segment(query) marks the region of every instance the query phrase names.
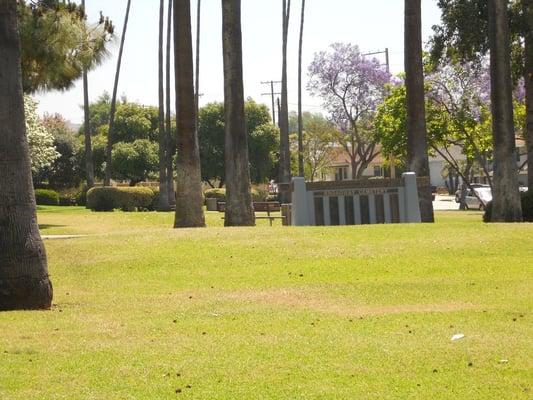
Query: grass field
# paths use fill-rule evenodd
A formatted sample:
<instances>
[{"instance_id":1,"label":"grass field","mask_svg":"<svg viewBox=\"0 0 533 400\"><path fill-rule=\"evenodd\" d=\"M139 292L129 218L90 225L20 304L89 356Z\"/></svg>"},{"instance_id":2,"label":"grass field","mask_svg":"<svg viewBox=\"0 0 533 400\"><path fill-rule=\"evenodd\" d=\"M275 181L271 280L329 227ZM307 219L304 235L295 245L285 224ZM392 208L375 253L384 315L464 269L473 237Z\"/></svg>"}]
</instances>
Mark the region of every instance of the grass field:
<instances>
[{"instance_id":1,"label":"grass field","mask_svg":"<svg viewBox=\"0 0 533 400\"><path fill-rule=\"evenodd\" d=\"M421 399L533 399L533 224L483 225L479 213L441 212L435 225L411 225L303 228L270 227L264 220L259 227L223 229L219 213L207 213L209 229L172 230L172 214L138 213L92 213L82 208L43 208L38 213L43 235L82 234L87 236L73 239L45 241L55 293L52 311L0 313L0 399ZM451 336L462 332L466 338L452 342Z\"/></svg>"}]
</instances>

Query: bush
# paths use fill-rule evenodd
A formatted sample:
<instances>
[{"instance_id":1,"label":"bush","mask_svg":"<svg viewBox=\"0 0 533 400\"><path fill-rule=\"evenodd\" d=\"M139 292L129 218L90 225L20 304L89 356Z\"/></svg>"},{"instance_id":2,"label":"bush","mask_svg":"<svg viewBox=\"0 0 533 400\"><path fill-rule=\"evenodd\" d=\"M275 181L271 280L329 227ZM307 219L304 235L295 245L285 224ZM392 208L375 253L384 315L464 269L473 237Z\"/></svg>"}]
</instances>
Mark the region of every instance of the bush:
<instances>
[{"instance_id":1,"label":"bush","mask_svg":"<svg viewBox=\"0 0 533 400\"><path fill-rule=\"evenodd\" d=\"M71 188L73 189L66 189L59 192L59 205L62 206L75 206L77 203L77 198L80 192L80 189L76 188Z\"/></svg>"},{"instance_id":2,"label":"bush","mask_svg":"<svg viewBox=\"0 0 533 400\"><path fill-rule=\"evenodd\" d=\"M207 198L216 198L220 202L226 202L226 188L217 188L215 189L209 189L204 192L204 196L207 200ZM268 195L268 193L263 190L256 188L252 188L251 191L252 196L252 200L255 202L265 201Z\"/></svg>"},{"instance_id":3,"label":"bush","mask_svg":"<svg viewBox=\"0 0 533 400\"><path fill-rule=\"evenodd\" d=\"M524 222L533 222L533 192L525 192L521 194L521 201L523 217ZM483 222L491 222L492 212L492 202L489 202L486 207L486 209L483 218Z\"/></svg>"},{"instance_id":4,"label":"bush","mask_svg":"<svg viewBox=\"0 0 533 400\"><path fill-rule=\"evenodd\" d=\"M223 201L222 202L226 201L226 189L224 188L216 188L214 189L209 189L204 192L204 196L206 199L209 198L215 198L219 201Z\"/></svg>"},{"instance_id":5,"label":"bush","mask_svg":"<svg viewBox=\"0 0 533 400\"><path fill-rule=\"evenodd\" d=\"M99 187L90 189L87 193L87 208L96 211L112 211L115 209L120 209L124 211L147 210L152 206L155 195L151 189L139 187Z\"/></svg>"},{"instance_id":6,"label":"bush","mask_svg":"<svg viewBox=\"0 0 533 400\"><path fill-rule=\"evenodd\" d=\"M266 199L267 202L279 202L279 195L277 194L269 194Z\"/></svg>"},{"instance_id":7,"label":"bush","mask_svg":"<svg viewBox=\"0 0 533 400\"><path fill-rule=\"evenodd\" d=\"M48 189L37 189L35 190L35 194L36 204L39 205L59 205L59 195L56 191Z\"/></svg>"}]
</instances>

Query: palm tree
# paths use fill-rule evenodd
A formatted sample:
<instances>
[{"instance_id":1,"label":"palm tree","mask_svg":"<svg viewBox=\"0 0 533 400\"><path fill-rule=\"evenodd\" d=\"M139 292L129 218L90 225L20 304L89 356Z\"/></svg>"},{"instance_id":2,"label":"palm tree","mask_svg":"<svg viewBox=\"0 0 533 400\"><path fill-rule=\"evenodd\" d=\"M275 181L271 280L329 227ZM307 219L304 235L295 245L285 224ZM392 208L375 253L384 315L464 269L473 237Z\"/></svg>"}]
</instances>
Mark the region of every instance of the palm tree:
<instances>
[{"instance_id":1,"label":"palm tree","mask_svg":"<svg viewBox=\"0 0 533 400\"><path fill-rule=\"evenodd\" d=\"M84 108L84 128L85 156L87 187L91 189L94 185L94 169L93 158L91 134L90 119L89 101L88 84L88 80L87 71L88 70L84 69L83 74L83 86ZM85 11L85 0L82 0L82 5L84 13Z\"/></svg>"},{"instance_id":2,"label":"palm tree","mask_svg":"<svg viewBox=\"0 0 533 400\"><path fill-rule=\"evenodd\" d=\"M0 200L0 310L31 309L46 309L51 306L52 296L52 287L48 274L46 252L40 236L36 218L36 208L32 182L28 144L26 139L21 66L20 41L17 23L17 2L13 0L0 0L0 24L2 32L0 36Z\"/></svg>"},{"instance_id":3,"label":"palm tree","mask_svg":"<svg viewBox=\"0 0 533 400\"><path fill-rule=\"evenodd\" d=\"M303 37L305 17L305 0L302 0L301 11L300 33L299 40L299 51L298 74L298 165L299 177L305 177L304 164L304 160L303 131L303 125L302 102L302 63L303 41Z\"/></svg>"},{"instance_id":4,"label":"palm tree","mask_svg":"<svg viewBox=\"0 0 533 400\"><path fill-rule=\"evenodd\" d=\"M197 21L196 44L196 59L195 82L195 102L196 124L196 130L198 130L199 105L199 99L200 95L199 91L200 81L200 46L201 40L200 42L201 30L201 0L197 0Z\"/></svg>"},{"instance_id":5,"label":"palm tree","mask_svg":"<svg viewBox=\"0 0 533 400\"><path fill-rule=\"evenodd\" d=\"M164 86L163 44L164 38L164 22L165 0L160 0L159 30L158 55L158 84L159 106L158 120L159 136L159 186L158 209L160 211L169 211L167 169L167 155L168 149L167 140L167 134L165 130L165 109Z\"/></svg>"},{"instance_id":6,"label":"palm tree","mask_svg":"<svg viewBox=\"0 0 533 400\"><path fill-rule=\"evenodd\" d=\"M522 2L523 12L527 29L526 28L525 43L526 63L525 67L526 69L524 76L525 76L526 96L526 133L528 170L528 184L530 193L533 192L533 0L523 0Z\"/></svg>"},{"instance_id":7,"label":"palm tree","mask_svg":"<svg viewBox=\"0 0 533 400\"><path fill-rule=\"evenodd\" d=\"M281 183L289 183L291 179L290 158L289 126L288 107L287 69L287 47L291 0L282 0L283 11L282 20L282 79L281 102L279 117L280 139L280 175L279 179ZM281 200L285 203L290 202L290 193L286 190L281 191Z\"/></svg>"},{"instance_id":8,"label":"palm tree","mask_svg":"<svg viewBox=\"0 0 533 400\"><path fill-rule=\"evenodd\" d=\"M425 115L424 78L422 54L421 4L421 0L405 0L405 59L407 102L407 122L408 140L407 163L410 171L416 173L417 177L429 177L429 168L427 135ZM434 222L431 187L428 185L419 188L421 218L423 222Z\"/></svg>"},{"instance_id":9,"label":"palm tree","mask_svg":"<svg viewBox=\"0 0 533 400\"><path fill-rule=\"evenodd\" d=\"M224 82L225 104L225 151L226 199L225 226L255 226L255 218L252 203L249 165L247 135L245 123L243 79L242 51L241 12L241 0L222 0L223 35Z\"/></svg>"},{"instance_id":10,"label":"palm tree","mask_svg":"<svg viewBox=\"0 0 533 400\"><path fill-rule=\"evenodd\" d=\"M191 26L190 0L174 0L174 20L175 72L177 121L177 148L178 156L176 168L177 180L175 227L205 227L205 220L203 212L203 200L200 165L198 137L196 131L193 58Z\"/></svg>"},{"instance_id":11,"label":"palm tree","mask_svg":"<svg viewBox=\"0 0 533 400\"><path fill-rule=\"evenodd\" d=\"M106 164L104 186L110 186L112 175L112 151L115 120L116 106L117 95L119 79L126 33L128 24L131 2L131 0L128 0L120 46L115 76L112 99L111 100L110 118L109 125L106 152Z\"/></svg>"},{"instance_id":12,"label":"palm tree","mask_svg":"<svg viewBox=\"0 0 533 400\"><path fill-rule=\"evenodd\" d=\"M493 122L494 171L493 184L492 222L517 222L522 221L522 213L519 190L516 161L516 148L513 115L512 85L510 59L509 34L507 8L508 0L489 0L489 31L491 82L491 98Z\"/></svg>"},{"instance_id":13,"label":"palm tree","mask_svg":"<svg viewBox=\"0 0 533 400\"><path fill-rule=\"evenodd\" d=\"M167 148L166 154L167 156L167 170L166 174L167 178L167 192L170 206L175 205L174 174L173 161L173 157L175 153L175 139L172 133L171 116L171 54L172 32L172 18L173 0L168 0L167 30L166 49L166 113L165 124Z\"/></svg>"}]
</instances>

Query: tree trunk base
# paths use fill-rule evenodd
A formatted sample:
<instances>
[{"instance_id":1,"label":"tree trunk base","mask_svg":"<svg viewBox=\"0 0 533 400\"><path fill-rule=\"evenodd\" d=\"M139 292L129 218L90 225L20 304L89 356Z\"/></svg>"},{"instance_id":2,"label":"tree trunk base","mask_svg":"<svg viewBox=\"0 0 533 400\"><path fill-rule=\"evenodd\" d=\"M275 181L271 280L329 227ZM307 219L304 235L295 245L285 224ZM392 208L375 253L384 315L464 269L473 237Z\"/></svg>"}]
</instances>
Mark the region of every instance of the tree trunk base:
<instances>
[{"instance_id":1,"label":"tree trunk base","mask_svg":"<svg viewBox=\"0 0 533 400\"><path fill-rule=\"evenodd\" d=\"M52 285L48 277L38 279L23 277L15 279L0 279L0 311L21 310L37 310L50 309L53 295L53 290Z\"/></svg>"}]
</instances>

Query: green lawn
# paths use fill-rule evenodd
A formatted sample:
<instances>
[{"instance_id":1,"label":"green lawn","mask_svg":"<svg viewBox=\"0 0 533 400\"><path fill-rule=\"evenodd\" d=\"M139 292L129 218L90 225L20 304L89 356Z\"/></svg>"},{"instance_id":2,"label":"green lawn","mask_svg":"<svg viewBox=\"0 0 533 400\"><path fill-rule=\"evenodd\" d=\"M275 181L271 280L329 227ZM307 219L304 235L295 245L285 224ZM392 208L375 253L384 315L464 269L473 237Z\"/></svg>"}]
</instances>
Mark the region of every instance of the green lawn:
<instances>
[{"instance_id":1,"label":"green lawn","mask_svg":"<svg viewBox=\"0 0 533 400\"><path fill-rule=\"evenodd\" d=\"M54 306L50 312L13 312L0 314L0 400L15 399L425 399L533 399L533 224L484 225L478 212L441 212L435 225L412 225L300 228L269 227L265 220L259 227L223 229L219 213L207 213L209 229L171 230L173 214L137 213L92 213L83 209L46 207L38 212L43 234L83 234L89 236L65 240L46 240L46 244L55 293ZM458 332L467 336L455 343L449 339Z\"/></svg>"}]
</instances>

